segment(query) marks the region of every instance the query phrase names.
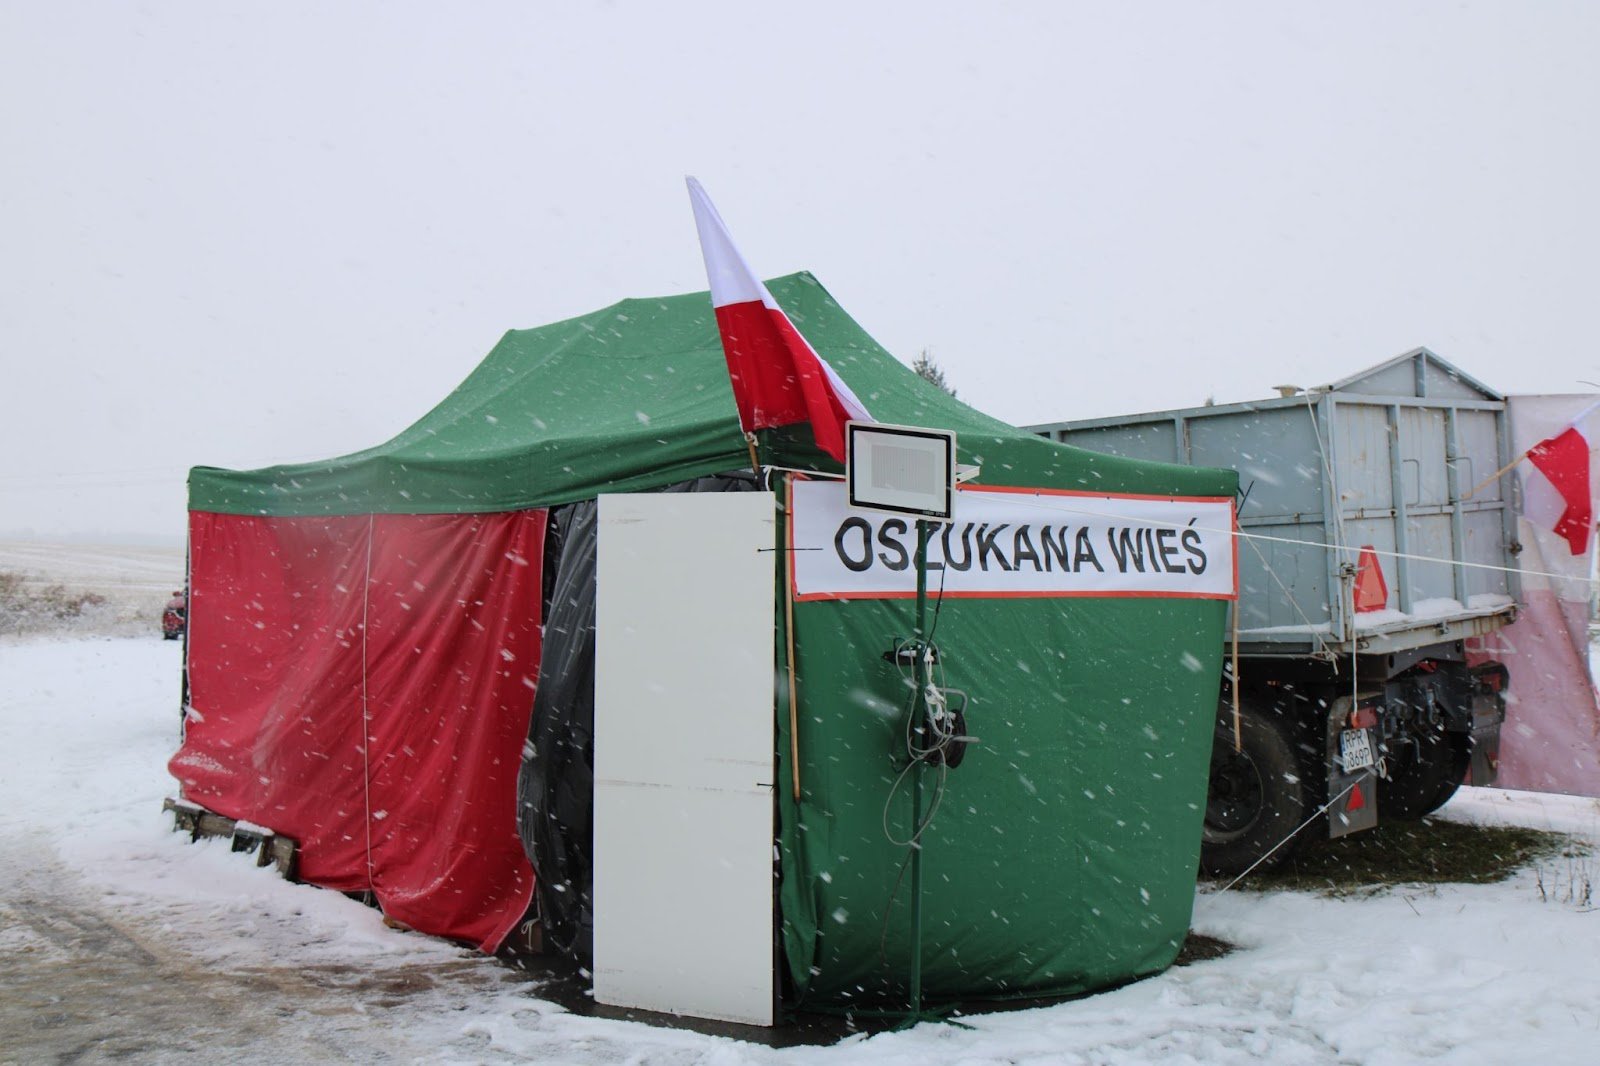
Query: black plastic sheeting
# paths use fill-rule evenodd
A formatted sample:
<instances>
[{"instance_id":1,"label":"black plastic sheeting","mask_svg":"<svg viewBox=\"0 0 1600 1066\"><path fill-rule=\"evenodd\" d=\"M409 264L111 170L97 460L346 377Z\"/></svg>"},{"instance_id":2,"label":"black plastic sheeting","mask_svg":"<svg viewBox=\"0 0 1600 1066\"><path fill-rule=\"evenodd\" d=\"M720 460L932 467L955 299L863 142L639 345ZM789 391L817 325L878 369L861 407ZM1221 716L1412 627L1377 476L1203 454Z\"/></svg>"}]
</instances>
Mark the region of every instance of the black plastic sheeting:
<instances>
[{"instance_id":1,"label":"black plastic sheeting","mask_svg":"<svg viewBox=\"0 0 1600 1066\"><path fill-rule=\"evenodd\" d=\"M545 948L572 958L587 969L592 965L593 754L597 501L588 500L551 509L547 526L543 584L546 594L541 662L528 739L524 746L518 787L520 839L535 871ZM759 488L751 474L698 478L663 489L667 492L751 491Z\"/></svg>"}]
</instances>

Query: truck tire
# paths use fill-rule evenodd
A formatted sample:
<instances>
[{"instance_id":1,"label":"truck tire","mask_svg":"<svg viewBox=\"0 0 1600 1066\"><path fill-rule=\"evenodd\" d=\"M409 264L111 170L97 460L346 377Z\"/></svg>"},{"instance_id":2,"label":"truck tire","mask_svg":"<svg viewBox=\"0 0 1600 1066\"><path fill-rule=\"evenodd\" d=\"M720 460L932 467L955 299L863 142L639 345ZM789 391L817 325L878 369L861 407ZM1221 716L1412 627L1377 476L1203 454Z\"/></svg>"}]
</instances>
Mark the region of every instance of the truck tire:
<instances>
[{"instance_id":1,"label":"truck tire","mask_svg":"<svg viewBox=\"0 0 1600 1066\"><path fill-rule=\"evenodd\" d=\"M1451 770L1429 800L1424 815L1430 814L1442 807L1451 800L1464 782L1471 763L1471 741L1469 737L1453 733L1449 739L1453 749Z\"/></svg>"},{"instance_id":2,"label":"truck tire","mask_svg":"<svg viewBox=\"0 0 1600 1066\"><path fill-rule=\"evenodd\" d=\"M1416 821L1438 809L1452 798L1464 779L1470 762L1470 739L1465 735L1445 732L1442 728L1431 728L1418 738L1416 747L1409 746L1403 757L1391 766L1388 779L1381 782L1377 791L1380 820Z\"/></svg>"},{"instance_id":3,"label":"truck tire","mask_svg":"<svg viewBox=\"0 0 1600 1066\"><path fill-rule=\"evenodd\" d=\"M1201 868L1206 874L1226 876L1239 875L1270 852L1272 856L1257 869L1269 869L1289 858L1300 842L1289 839L1311 810L1303 773L1296 759L1288 721L1250 704L1241 706L1240 750L1236 751L1231 707L1221 712L1214 737L1207 800L1202 833Z\"/></svg>"}]
</instances>

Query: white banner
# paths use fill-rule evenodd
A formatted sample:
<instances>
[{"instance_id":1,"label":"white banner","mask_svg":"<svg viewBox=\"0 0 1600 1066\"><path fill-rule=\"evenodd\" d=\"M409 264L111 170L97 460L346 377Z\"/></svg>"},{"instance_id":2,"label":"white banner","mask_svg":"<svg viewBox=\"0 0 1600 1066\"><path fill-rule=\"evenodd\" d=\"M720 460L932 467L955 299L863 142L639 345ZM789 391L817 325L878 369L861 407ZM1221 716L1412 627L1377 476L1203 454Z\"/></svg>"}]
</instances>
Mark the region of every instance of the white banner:
<instances>
[{"instance_id":1,"label":"white banner","mask_svg":"<svg viewBox=\"0 0 1600 1066\"><path fill-rule=\"evenodd\" d=\"M959 486L951 522L936 524L928 544L929 594L950 597L1012 597L1135 596L1231 599L1236 595L1234 509L1232 497L1150 497ZM796 599L900 598L916 595L916 525L913 519L848 508L844 483L832 481L795 481L792 487L790 533Z\"/></svg>"}]
</instances>

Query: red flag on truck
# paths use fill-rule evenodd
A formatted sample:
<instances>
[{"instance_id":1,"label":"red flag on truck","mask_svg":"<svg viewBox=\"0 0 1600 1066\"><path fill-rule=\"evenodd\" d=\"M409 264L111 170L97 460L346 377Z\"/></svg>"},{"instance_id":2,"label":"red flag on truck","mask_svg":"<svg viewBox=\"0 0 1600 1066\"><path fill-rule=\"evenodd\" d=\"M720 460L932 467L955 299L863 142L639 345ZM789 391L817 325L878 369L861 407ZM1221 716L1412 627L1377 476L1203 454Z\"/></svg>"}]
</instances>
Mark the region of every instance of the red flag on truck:
<instances>
[{"instance_id":1,"label":"red flag on truck","mask_svg":"<svg viewBox=\"0 0 1600 1066\"><path fill-rule=\"evenodd\" d=\"M699 182L690 176L687 181L710 286L711 295L742 429L746 432L808 422L818 447L841 463L845 461L844 422L851 420L872 420L862 403L829 365L802 336L733 243L725 224Z\"/></svg>"},{"instance_id":2,"label":"red flag on truck","mask_svg":"<svg viewBox=\"0 0 1600 1066\"><path fill-rule=\"evenodd\" d=\"M1590 474L1590 455L1596 444L1600 444L1600 403L1589 407L1558 433L1541 441L1528 450L1527 457L1537 472L1525 485L1524 515L1530 520L1551 529L1567 541L1572 555L1583 555L1588 547L1590 533L1595 525Z\"/></svg>"}]
</instances>

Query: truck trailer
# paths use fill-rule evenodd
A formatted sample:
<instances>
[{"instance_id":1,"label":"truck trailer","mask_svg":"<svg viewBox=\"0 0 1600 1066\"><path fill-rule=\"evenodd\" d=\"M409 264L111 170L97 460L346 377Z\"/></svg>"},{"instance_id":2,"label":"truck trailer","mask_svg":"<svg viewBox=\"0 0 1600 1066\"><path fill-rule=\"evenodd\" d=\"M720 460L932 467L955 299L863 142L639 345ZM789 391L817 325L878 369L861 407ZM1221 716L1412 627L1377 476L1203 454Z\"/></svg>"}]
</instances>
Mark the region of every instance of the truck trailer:
<instances>
[{"instance_id":1,"label":"truck trailer","mask_svg":"<svg viewBox=\"0 0 1600 1066\"><path fill-rule=\"evenodd\" d=\"M1518 594L1510 448L1504 398L1423 347L1331 384L1306 390L1283 385L1274 399L1027 427L1055 441L1119 456L1236 469L1240 476L1237 529L1239 594L1233 608L1212 755L1201 854L1202 870L1224 876L1281 863L1309 838L1342 836L1391 820L1415 820L1445 804L1465 778L1479 785L1493 782L1508 679L1504 666L1471 653L1472 641L1514 621Z\"/></svg>"}]
</instances>

